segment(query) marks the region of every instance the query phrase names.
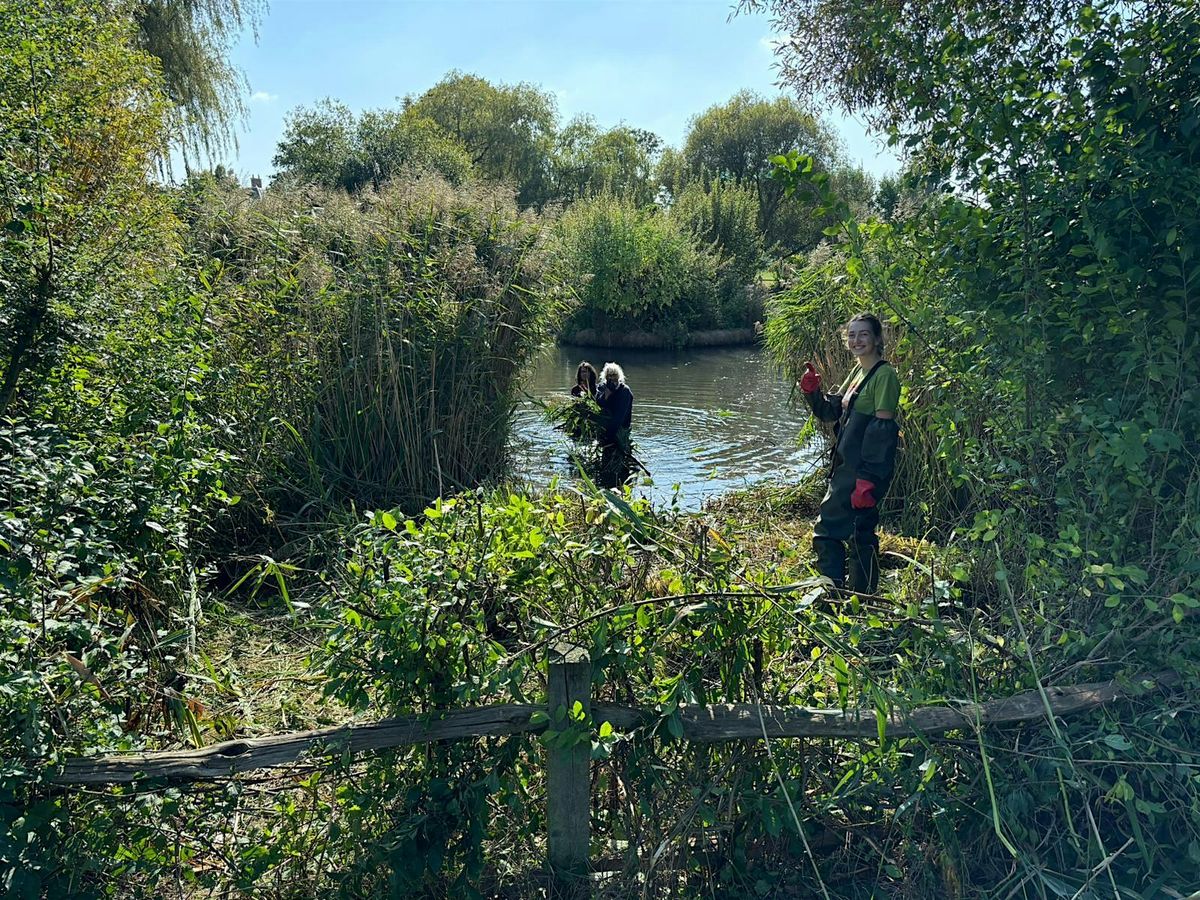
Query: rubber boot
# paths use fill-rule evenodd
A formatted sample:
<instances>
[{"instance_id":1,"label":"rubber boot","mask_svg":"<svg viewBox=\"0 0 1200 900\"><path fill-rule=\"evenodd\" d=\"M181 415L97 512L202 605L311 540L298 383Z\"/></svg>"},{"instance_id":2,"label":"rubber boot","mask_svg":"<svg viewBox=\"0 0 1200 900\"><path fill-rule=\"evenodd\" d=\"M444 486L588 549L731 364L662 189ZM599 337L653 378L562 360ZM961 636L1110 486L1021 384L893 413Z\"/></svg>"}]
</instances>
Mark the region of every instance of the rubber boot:
<instances>
[{"instance_id":1,"label":"rubber boot","mask_svg":"<svg viewBox=\"0 0 1200 900\"><path fill-rule=\"evenodd\" d=\"M841 540L825 537L813 537L813 548L818 572L832 581L835 587L844 588L846 580L846 557L845 548Z\"/></svg>"},{"instance_id":2,"label":"rubber boot","mask_svg":"<svg viewBox=\"0 0 1200 900\"><path fill-rule=\"evenodd\" d=\"M855 593L872 595L877 592L879 580L879 541L874 531L878 518L877 512L873 509L856 519L855 530L850 542L849 567L850 571L849 588Z\"/></svg>"}]
</instances>

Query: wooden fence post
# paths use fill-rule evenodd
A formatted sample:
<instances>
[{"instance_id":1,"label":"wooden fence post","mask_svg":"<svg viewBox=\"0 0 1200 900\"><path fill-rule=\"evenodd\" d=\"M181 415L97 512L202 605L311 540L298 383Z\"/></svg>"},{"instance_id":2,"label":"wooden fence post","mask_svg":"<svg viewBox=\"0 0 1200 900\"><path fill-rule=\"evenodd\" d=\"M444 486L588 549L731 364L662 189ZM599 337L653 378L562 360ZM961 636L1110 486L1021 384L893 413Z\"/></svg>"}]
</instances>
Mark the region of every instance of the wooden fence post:
<instances>
[{"instance_id":1,"label":"wooden fence post","mask_svg":"<svg viewBox=\"0 0 1200 900\"><path fill-rule=\"evenodd\" d=\"M548 856L555 887L561 896L578 896L585 892L589 868L590 819L590 739L566 748L549 748L547 754ZM548 709L551 730L564 727L553 718L561 706L570 712L576 702L581 703L585 713L590 716L591 661L587 649L562 641L550 649L548 659Z\"/></svg>"}]
</instances>

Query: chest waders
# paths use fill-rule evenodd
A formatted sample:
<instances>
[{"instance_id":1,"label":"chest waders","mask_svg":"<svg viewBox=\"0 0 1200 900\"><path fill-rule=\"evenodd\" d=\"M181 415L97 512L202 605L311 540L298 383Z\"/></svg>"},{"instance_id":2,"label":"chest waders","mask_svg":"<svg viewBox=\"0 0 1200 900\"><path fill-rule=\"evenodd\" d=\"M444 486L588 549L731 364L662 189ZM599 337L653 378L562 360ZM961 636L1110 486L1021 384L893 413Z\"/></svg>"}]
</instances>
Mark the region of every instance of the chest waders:
<instances>
[{"instance_id":1,"label":"chest waders","mask_svg":"<svg viewBox=\"0 0 1200 900\"><path fill-rule=\"evenodd\" d=\"M881 359L872 368L843 404L841 414L835 426L835 439L832 453L829 487L819 509L819 515L814 527L813 548L818 571L840 589L846 587L847 552L845 545L849 542L849 589L860 594L875 594L879 578L878 552L879 542L875 530L879 521L878 505L864 509L853 509L851 498L858 477L863 437L873 416L854 412L855 403L875 373L886 361ZM877 503L883 499L888 483L878 484L874 493Z\"/></svg>"}]
</instances>

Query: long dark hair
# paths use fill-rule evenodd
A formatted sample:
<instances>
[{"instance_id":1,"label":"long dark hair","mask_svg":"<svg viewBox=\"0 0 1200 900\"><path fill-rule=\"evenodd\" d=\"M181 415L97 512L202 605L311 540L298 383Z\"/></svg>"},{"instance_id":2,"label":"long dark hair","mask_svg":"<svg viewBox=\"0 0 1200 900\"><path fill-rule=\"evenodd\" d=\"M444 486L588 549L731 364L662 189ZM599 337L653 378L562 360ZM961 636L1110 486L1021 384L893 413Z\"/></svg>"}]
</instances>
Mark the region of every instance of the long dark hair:
<instances>
[{"instance_id":1,"label":"long dark hair","mask_svg":"<svg viewBox=\"0 0 1200 900\"><path fill-rule=\"evenodd\" d=\"M586 360L581 362L577 368L576 375L576 385L582 381L586 382L588 391L590 396L595 394L598 382L598 375L596 370L592 364Z\"/></svg>"}]
</instances>

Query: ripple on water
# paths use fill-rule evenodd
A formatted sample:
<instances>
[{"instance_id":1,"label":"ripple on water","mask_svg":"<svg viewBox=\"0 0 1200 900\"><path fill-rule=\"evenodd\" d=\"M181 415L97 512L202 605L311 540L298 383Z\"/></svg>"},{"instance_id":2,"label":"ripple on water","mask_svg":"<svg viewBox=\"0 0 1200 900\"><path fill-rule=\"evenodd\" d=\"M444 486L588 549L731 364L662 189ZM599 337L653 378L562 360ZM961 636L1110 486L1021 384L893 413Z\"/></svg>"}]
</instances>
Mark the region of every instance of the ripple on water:
<instances>
[{"instance_id":1,"label":"ripple on water","mask_svg":"<svg viewBox=\"0 0 1200 900\"><path fill-rule=\"evenodd\" d=\"M739 349L686 351L676 354L620 353L617 357L635 394L634 435L638 457L652 473L655 485L647 490L657 499L669 499L672 484L680 484L679 503L686 508L697 508L705 498L770 478L797 478L817 464L815 452L798 447L794 439L808 416L788 403L792 389L755 350ZM515 410L512 454L517 475L536 485L573 472L568 457L572 442L544 421L540 408L528 400ZM579 359L606 360L614 358L611 351L586 351L554 347L539 358L526 379L525 391L541 400L564 396Z\"/></svg>"}]
</instances>

